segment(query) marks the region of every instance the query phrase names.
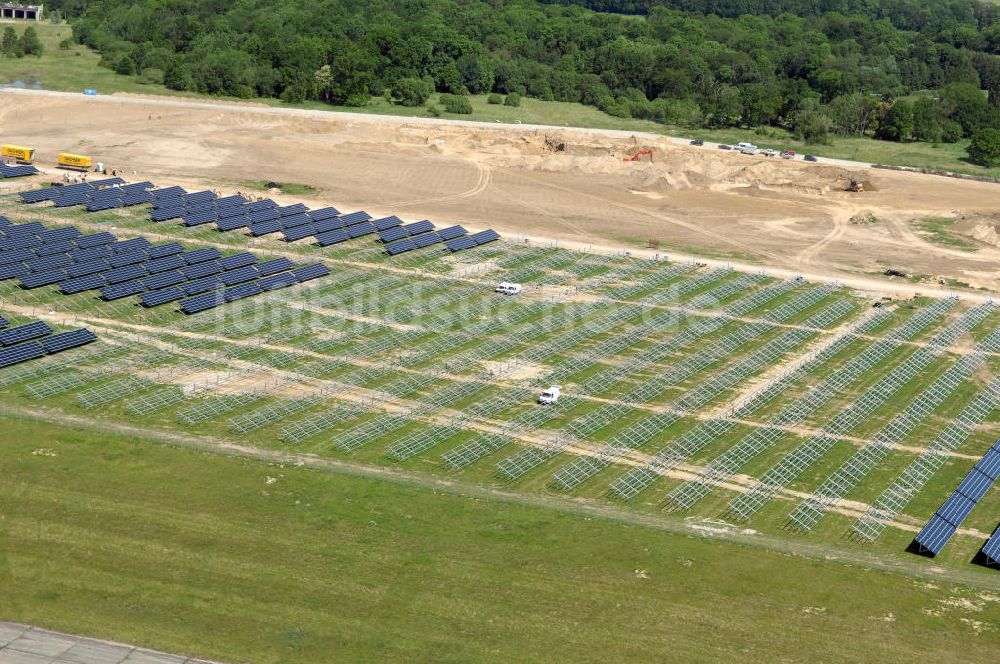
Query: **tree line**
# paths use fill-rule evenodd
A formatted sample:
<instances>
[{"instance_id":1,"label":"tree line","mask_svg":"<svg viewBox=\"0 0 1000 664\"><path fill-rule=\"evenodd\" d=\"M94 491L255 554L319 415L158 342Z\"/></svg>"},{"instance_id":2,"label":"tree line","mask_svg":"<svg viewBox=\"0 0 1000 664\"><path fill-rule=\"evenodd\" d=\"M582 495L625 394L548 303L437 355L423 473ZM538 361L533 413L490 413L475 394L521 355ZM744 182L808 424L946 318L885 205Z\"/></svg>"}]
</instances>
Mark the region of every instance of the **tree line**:
<instances>
[{"instance_id":1,"label":"tree line","mask_svg":"<svg viewBox=\"0 0 1000 664\"><path fill-rule=\"evenodd\" d=\"M175 89L240 97L277 97L293 103L313 99L332 104L359 106L382 94L409 105L423 93L519 95L546 100L582 102L616 116L648 119L671 125L711 128L768 125L786 128L808 141L825 141L830 135L867 136L893 141L953 142L1000 126L1000 6L969 0L530 0L304 0L294 3L206 0L71 0L62 10L79 16L73 21L74 38L102 52L103 63L121 73L137 73Z\"/></svg>"},{"instance_id":2,"label":"tree line","mask_svg":"<svg viewBox=\"0 0 1000 664\"><path fill-rule=\"evenodd\" d=\"M41 56L44 50L43 46L34 27L27 27L19 37L14 27L8 26L3 30L3 35L0 39L0 54L8 57Z\"/></svg>"}]
</instances>

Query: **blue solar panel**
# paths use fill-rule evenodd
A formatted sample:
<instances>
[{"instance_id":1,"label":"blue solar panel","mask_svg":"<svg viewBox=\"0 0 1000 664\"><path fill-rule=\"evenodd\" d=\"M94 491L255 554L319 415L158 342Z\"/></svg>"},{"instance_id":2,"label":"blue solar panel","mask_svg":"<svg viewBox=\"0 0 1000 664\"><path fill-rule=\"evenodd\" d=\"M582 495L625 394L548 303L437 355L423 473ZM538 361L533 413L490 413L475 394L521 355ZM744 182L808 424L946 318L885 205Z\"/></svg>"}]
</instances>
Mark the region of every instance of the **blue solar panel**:
<instances>
[{"instance_id":1,"label":"blue solar panel","mask_svg":"<svg viewBox=\"0 0 1000 664\"><path fill-rule=\"evenodd\" d=\"M263 277L259 281L262 291L268 291L286 287L293 285L299 281L293 272L285 272Z\"/></svg>"},{"instance_id":2,"label":"blue solar panel","mask_svg":"<svg viewBox=\"0 0 1000 664\"><path fill-rule=\"evenodd\" d=\"M146 250L138 250L129 252L114 254L107 259L109 264L114 268L122 267L129 265L145 262L150 259Z\"/></svg>"},{"instance_id":3,"label":"blue solar panel","mask_svg":"<svg viewBox=\"0 0 1000 664\"><path fill-rule=\"evenodd\" d=\"M477 245L482 245L500 239L500 235L491 229L490 229L473 234L470 237L475 241Z\"/></svg>"},{"instance_id":4,"label":"blue solar panel","mask_svg":"<svg viewBox=\"0 0 1000 664\"><path fill-rule=\"evenodd\" d=\"M98 259L82 263L71 265L66 268L67 276L73 278L82 277L111 269L109 263L103 259Z\"/></svg>"},{"instance_id":5,"label":"blue solar panel","mask_svg":"<svg viewBox=\"0 0 1000 664\"><path fill-rule=\"evenodd\" d=\"M319 263L304 266L291 271L299 281L302 282L331 274L329 269L326 265Z\"/></svg>"},{"instance_id":6,"label":"blue solar panel","mask_svg":"<svg viewBox=\"0 0 1000 664\"><path fill-rule=\"evenodd\" d=\"M140 280L134 280L126 282L110 285L101 289L101 298L105 300L114 300L138 294L146 290L146 288Z\"/></svg>"},{"instance_id":7,"label":"blue solar panel","mask_svg":"<svg viewBox=\"0 0 1000 664\"><path fill-rule=\"evenodd\" d=\"M367 212L361 211L350 213L339 217L346 227L355 224L369 221L371 217Z\"/></svg>"},{"instance_id":8,"label":"blue solar panel","mask_svg":"<svg viewBox=\"0 0 1000 664\"><path fill-rule=\"evenodd\" d=\"M233 205L237 206L241 206L247 201L242 196L238 194L228 196L216 199L216 203L220 208Z\"/></svg>"},{"instance_id":9,"label":"blue solar panel","mask_svg":"<svg viewBox=\"0 0 1000 664\"><path fill-rule=\"evenodd\" d=\"M52 329L45 323L41 321L35 321L24 325L0 330L0 346L8 346L30 340L46 336L52 333Z\"/></svg>"},{"instance_id":10,"label":"blue solar panel","mask_svg":"<svg viewBox=\"0 0 1000 664\"><path fill-rule=\"evenodd\" d=\"M97 338L95 334L86 328L79 329L53 335L43 339L40 342L46 353L51 354L88 344L94 342Z\"/></svg>"},{"instance_id":11,"label":"blue solar panel","mask_svg":"<svg viewBox=\"0 0 1000 664\"><path fill-rule=\"evenodd\" d=\"M125 253L134 251L147 250L150 248L151 244L146 238L139 237L117 242L112 246L113 253Z\"/></svg>"},{"instance_id":12,"label":"blue solar panel","mask_svg":"<svg viewBox=\"0 0 1000 664\"><path fill-rule=\"evenodd\" d=\"M221 252L215 248L205 248L187 252L180 255L186 263L186 264L191 265L198 263L217 259L221 257Z\"/></svg>"},{"instance_id":13,"label":"blue solar panel","mask_svg":"<svg viewBox=\"0 0 1000 664\"><path fill-rule=\"evenodd\" d=\"M259 263L257 267L258 271L261 276L266 276L289 270L294 268L294 263L286 257L281 257Z\"/></svg>"},{"instance_id":14,"label":"blue solar panel","mask_svg":"<svg viewBox=\"0 0 1000 664\"><path fill-rule=\"evenodd\" d=\"M313 221L310 217L303 213L300 213L289 216L282 217L280 221L283 229L288 229L309 224Z\"/></svg>"},{"instance_id":15,"label":"blue solar panel","mask_svg":"<svg viewBox=\"0 0 1000 664\"><path fill-rule=\"evenodd\" d=\"M25 261L24 264L33 272L40 272L53 270L65 267L72 263L72 259L66 254L56 254L49 256L43 256Z\"/></svg>"},{"instance_id":16,"label":"blue solar panel","mask_svg":"<svg viewBox=\"0 0 1000 664\"><path fill-rule=\"evenodd\" d=\"M43 356L45 353L44 348L37 342L33 341L28 343L10 347L0 350L0 368L13 365L28 360Z\"/></svg>"},{"instance_id":17,"label":"blue solar panel","mask_svg":"<svg viewBox=\"0 0 1000 664\"><path fill-rule=\"evenodd\" d=\"M976 470L968 474L964 480L960 483L956 490L958 492L974 502L978 502L989 490L995 480Z\"/></svg>"},{"instance_id":18,"label":"blue solar panel","mask_svg":"<svg viewBox=\"0 0 1000 664\"><path fill-rule=\"evenodd\" d=\"M461 237L445 243L448 250L454 252L471 248L476 246L476 241L470 237Z\"/></svg>"},{"instance_id":19,"label":"blue solar panel","mask_svg":"<svg viewBox=\"0 0 1000 664\"><path fill-rule=\"evenodd\" d=\"M316 233L315 224L311 223L284 230L283 233L283 240L287 242L293 242L313 235Z\"/></svg>"},{"instance_id":20,"label":"blue solar panel","mask_svg":"<svg viewBox=\"0 0 1000 664\"><path fill-rule=\"evenodd\" d=\"M328 246L346 241L351 238L346 229L339 229L323 233L317 233L316 238L317 244L322 247Z\"/></svg>"},{"instance_id":21,"label":"blue solar panel","mask_svg":"<svg viewBox=\"0 0 1000 664\"><path fill-rule=\"evenodd\" d=\"M374 221L375 228L379 231L383 231L390 228L397 227L402 225L402 220L394 215L381 218Z\"/></svg>"},{"instance_id":22,"label":"blue solar panel","mask_svg":"<svg viewBox=\"0 0 1000 664\"><path fill-rule=\"evenodd\" d=\"M212 210L210 211L204 211L192 214L192 213L185 214L183 218L185 226L191 227L215 222L219 219L215 211Z\"/></svg>"},{"instance_id":23,"label":"blue solar panel","mask_svg":"<svg viewBox=\"0 0 1000 664\"><path fill-rule=\"evenodd\" d=\"M344 231L352 238L360 237L368 234L375 233L375 228L373 224L369 222L363 222L346 227Z\"/></svg>"},{"instance_id":24,"label":"blue solar panel","mask_svg":"<svg viewBox=\"0 0 1000 664\"><path fill-rule=\"evenodd\" d=\"M262 292L261 285L256 281L226 289L223 294L225 300L228 302L260 294Z\"/></svg>"},{"instance_id":25,"label":"blue solar panel","mask_svg":"<svg viewBox=\"0 0 1000 664\"><path fill-rule=\"evenodd\" d=\"M1000 565L1000 527L999 525L981 549L982 554L986 557L988 565Z\"/></svg>"},{"instance_id":26,"label":"blue solar panel","mask_svg":"<svg viewBox=\"0 0 1000 664\"><path fill-rule=\"evenodd\" d=\"M956 491L947 499L937 511L937 515L957 527L960 526L965 519L975 506L976 502Z\"/></svg>"},{"instance_id":27,"label":"blue solar panel","mask_svg":"<svg viewBox=\"0 0 1000 664\"><path fill-rule=\"evenodd\" d=\"M179 206L177 207L158 209L152 210L150 216L152 221L159 222L180 218L184 216L185 208Z\"/></svg>"},{"instance_id":28,"label":"blue solar panel","mask_svg":"<svg viewBox=\"0 0 1000 664\"><path fill-rule=\"evenodd\" d=\"M110 245L103 245L82 249L78 249L70 253L73 260L79 263L107 257L111 255Z\"/></svg>"},{"instance_id":29,"label":"blue solar panel","mask_svg":"<svg viewBox=\"0 0 1000 664\"><path fill-rule=\"evenodd\" d=\"M155 200L161 200L165 198L176 198L178 199L187 192L180 186L171 186L160 189L155 189L150 192L154 199Z\"/></svg>"},{"instance_id":30,"label":"blue solar panel","mask_svg":"<svg viewBox=\"0 0 1000 664\"><path fill-rule=\"evenodd\" d=\"M246 204L246 209L251 212L270 209L277 207L277 204L273 201L269 199L265 199Z\"/></svg>"},{"instance_id":31,"label":"blue solar panel","mask_svg":"<svg viewBox=\"0 0 1000 664\"><path fill-rule=\"evenodd\" d=\"M148 261L145 266L149 273L155 273L170 270L175 270L185 266L185 262L180 255L174 254Z\"/></svg>"},{"instance_id":32,"label":"blue solar panel","mask_svg":"<svg viewBox=\"0 0 1000 664\"><path fill-rule=\"evenodd\" d=\"M278 219L282 216L278 208L271 208L269 209L264 209L251 212L249 216L251 223L258 223Z\"/></svg>"},{"instance_id":33,"label":"blue solar panel","mask_svg":"<svg viewBox=\"0 0 1000 664\"><path fill-rule=\"evenodd\" d=\"M218 274L224 285L229 286L255 279L260 276L255 266L247 266Z\"/></svg>"},{"instance_id":34,"label":"blue solar panel","mask_svg":"<svg viewBox=\"0 0 1000 664\"><path fill-rule=\"evenodd\" d=\"M219 263L225 271L253 264L257 262L257 258L253 254L247 253L240 253L219 259Z\"/></svg>"},{"instance_id":35,"label":"blue solar panel","mask_svg":"<svg viewBox=\"0 0 1000 664\"><path fill-rule=\"evenodd\" d=\"M314 226L315 234L323 233L335 230L341 229L344 227L343 223L337 218L330 218L316 221L313 225Z\"/></svg>"},{"instance_id":36,"label":"blue solar panel","mask_svg":"<svg viewBox=\"0 0 1000 664\"><path fill-rule=\"evenodd\" d=\"M436 233L426 233L428 234L419 235L411 238L417 248L421 248L441 242L440 236Z\"/></svg>"},{"instance_id":37,"label":"blue solar panel","mask_svg":"<svg viewBox=\"0 0 1000 664\"><path fill-rule=\"evenodd\" d=\"M243 215L230 217L224 219L220 219L217 223L217 229L221 232L225 232L249 226L251 222L250 217L245 214L241 214Z\"/></svg>"},{"instance_id":38,"label":"blue solar panel","mask_svg":"<svg viewBox=\"0 0 1000 664\"><path fill-rule=\"evenodd\" d=\"M445 241L457 238L467 234L467 230L463 227L459 225L447 227L438 231L438 235Z\"/></svg>"},{"instance_id":39,"label":"blue solar panel","mask_svg":"<svg viewBox=\"0 0 1000 664\"><path fill-rule=\"evenodd\" d=\"M21 277L19 282L21 287L27 289L32 289L57 283L66 280L67 276L64 270L60 269L47 271L30 273Z\"/></svg>"},{"instance_id":40,"label":"blue solar panel","mask_svg":"<svg viewBox=\"0 0 1000 664\"><path fill-rule=\"evenodd\" d=\"M115 237L109 233L104 232L94 234L80 237L76 241L78 247L85 248L109 244L115 241Z\"/></svg>"},{"instance_id":41,"label":"blue solar panel","mask_svg":"<svg viewBox=\"0 0 1000 664\"><path fill-rule=\"evenodd\" d=\"M208 261L199 263L178 269L188 279L196 279L221 272L222 268L217 261Z\"/></svg>"},{"instance_id":42,"label":"blue solar panel","mask_svg":"<svg viewBox=\"0 0 1000 664\"><path fill-rule=\"evenodd\" d=\"M154 259L159 258L183 252L183 246L175 242L152 247L148 249L149 258Z\"/></svg>"},{"instance_id":43,"label":"blue solar panel","mask_svg":"<svg viewBox=\"0 0 1000 664\"><path fill-rule=\"evenodd\" d=\"M175 285L186 281L185 276L178 271L167 271L151 275L141 280L146 290L153 290Z\"/></svg>"},{"instance_id":44,"label":"blue solar panel","mask_svg":"<svg viewBox=\"0 0 1000 664\"><path fill-rule=\"evenodd\" d=\"M975 466L976 470L994 481L1000 478L1000 452L995 448L991 448Z\"/></svg>"},{"instance_id":45,"label":"blue solar panel","mask_svg":"<svg viewBox=\"0 0 1000 664\"><path fill-rule=\"evenodd\" d=\"M435 227L433 223L427 220L422 220L400 227L407 231L408 235L413 236L422 233L433 231Z\"/></svg>"},{"instance_id":46,"label":"blue solar panel","mask_svg":"<svg viewBox=\"0 0 1000 664\"><path fill-rule=\"evenodd\" d=\"M147 275L147 271L144 265L140 264L135 264L111 270L104 273L104 276L108 284L116 284L133 280Z\"/></svg>"},{"instance_id":47,"label":"blue solar panel","mask_svg":"<svg viewBox=\"0 0 1000 664\"><path fill-rule=\"evenodd\" d=\"M102 274L90 274L65 281L59 284L60 291L67 295L102 288L107 284Z\"/></svg>"},{"instance_id":48,"label":"blue solar panel","mask_svg":"<svg viewBox=\"0 0 1000 664\"><path fill-rule=\"evenodd\" d=\"M250 225L250 235L256 237L278 232L282 230L282 223L280 219L275 219L273 220L254 223Z\"/></svg>"},{"instance_id":49,"label":"blue solar panel","mask_svg":"<svg viewBox=\"0 0 1000 664\"><path fill-rule=\"evenodd\" d=\"M280 211L280 217L286 217L307 212L308 211L308 207L301 203L298 203L275 209Z\"/></svg>"},{"instance_id":50,"label":"blue solar panel","mask_svg":"<svg viewBox=\"0 0 1000 664\"><path fill-rule=\"evenodd\" d=\"M216 193L209 191L202 191L188 194L184 197L186 202L190 206L196 204L214 201L217 197Z\"/></svg>"},{"instance_id":51,"label":"blue solar panel","mask_svg":"<svg viewBox=\"0 0 1000 664\"><path fill-rule=\"evenodd\" d=\"M308 211L308 216L314 221L318 221L339 216L340 212L335 208L329 207Z\"/></svg>"},{"instance_id":52,"label":"blue solar panel","mask_svg":"<svg viewBox=\"0 0 1000 664\"><path fill-rule=\"evenodd\" d=\"M29 165L9 165L0 163L0 178L13 178L33 175L40 172L33 166Z\"/></svg>"},{"instance_id":53,"label":"blue solar panel","mask_svg":"<svg viewBox=\"0 0 1000 664\"><path fill-rule=\"evenodd\" d=\"M0 265L4 265L19 262L30 259L36 255L33 249L26 248L0 252Z\"/></svg>"},{"instance_id":54,"label":"blue solar panel","mask_svg":"<svg viewBox=\"0 0 1000 664\"><path fill-rule=\"evenodd\" d=\"M0 250L6 251L42 245L41 240L36 236L24 235L22 236L11 237L0 240Z\"/></svg>"},{"instance_id":55,"label":"blue solar panel","mask_svg":"<svg viewBox=\"0 0 1000 664\"><path fill-rule=\"evenodd\" d=\"M21 263L11 263L6 265L0 266L0 280L4 280L16 278L29 274L28 268Z\"/></svg>"},{"instance_id":56,"label":"blue solar panel","mask_svg":"<svg viewBox=\"0 0 1000 664\"><path fill-rule=\"evenodd\" d=\"M4 232L7 237L19 237L27 235L38 235L44 232L46 229L42 223L37 221L35 222L29 222L22 224L12 225L7 227Z\"/></svg>"},{"instance_id":57,"label":"blue solar panel","mask_svg":"<svg viewBox=\"0 0 1000 664\"><path fill-rule=\"evenodd\" d=\"M41 245L35 249L37 255L42 256L70 252L76 250L76 245L74 240L69 239Z\"/></svg>"},{"instance_id":58,"label":"blue solar panel","mask_svg":"<svg viewBox=\"0 0 1000 664\"><path fill-rule=\"evenodd\" d=\"M63 228L51 229L41 232L40 236L44 243L60 242L66 240L72 240L80 236L81 232L77 229L72 227L65 227Z\"/></svg>"},{"instance_id":59,"label":"blue solar panel","mask_svg":"<svg viewBox=\"0 0 1000 664\"><path fill-rule=\"evenodd\" d=\"M243 217L247 216L246 208L242 206L223 207L217 211L217 216L220 221L230 218Z\"/></svg>"},{"instance_id":60,"label":"blue solar panel","mask_svg":"<svg viewBox=\"0 0 1000 664\"><path fill-rule=\"evenodd\" d=\"M194 295L214 290L222 285L221 280L218 275L213 275L187 282L180 285L186 295Z\"/></svg>"},{"instance_id":61,"label":"blue solar panel","mask_svg":"<svg viewBox=\"0 0 1000 664\"><path fill-rule=\"evenodd\" d=\"M184 298L184 292L179 288L175 286L171 286L162 289L140 294L139 298L141 306L148 307L159 306L166 303Z\"/></svg>"},{"instance_id":62,"label":"blue solar panel","mask_svg":"<svg viewBox=\"0 0 1000 664\"><path fill-rule=\"evenodd\" d=\"M957 528L936 514L928 522L920 532L914 539L920 553L928 553L932 556L936 556L950 539L954 534Z\"/></svg>"},{"instance_id":63,"label":"blue solar panel","mask_svg":"<svg viewBox=\"0 0 1000 664\"><path fill-rule=\"evenodd\" d=\"M395 255L409 251L415 250L417 248L412 239L407 237L387 244L385 248L387 253L390 255Z\"/></svg>"},{"instance_id":64,"label":"blue solar panel","mask_svg":"<svg viewBox=\"0 0 1000 664\"><path fill-rule=\"evenodd\" d=\"M8 321L1 316L0 317L0 329L7 327L9 325L9 321Z\"/></svg>"},{"instance_id":65,"label":"blue solar panel","mask_svg":"<svg viewBox=\"0 0 1000 664\"><path fill-rule=\"evenodd\" d=\"M224 299L222 293L218 292L209 293L185 300L180 301L180 310L186 314L190 314L209 309L223 303Z\"/></svg>"}]
</instances>

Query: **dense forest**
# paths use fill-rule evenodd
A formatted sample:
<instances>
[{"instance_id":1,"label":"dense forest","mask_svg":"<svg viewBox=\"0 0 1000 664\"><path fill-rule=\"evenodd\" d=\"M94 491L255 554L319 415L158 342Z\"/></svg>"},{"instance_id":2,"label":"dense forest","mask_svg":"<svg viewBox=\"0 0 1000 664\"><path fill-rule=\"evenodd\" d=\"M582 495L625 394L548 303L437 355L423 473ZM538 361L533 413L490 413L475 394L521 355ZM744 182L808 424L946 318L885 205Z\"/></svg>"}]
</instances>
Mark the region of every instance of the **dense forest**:
<instances>
[{"instance_id":1,"label":"dense forest","mask_svg":"<svg viewBox=\"0 0 1000 664\"><path fill-rule=\"evenodd\" d=\"M252 0L58 0L48 6L72 16L75 39L100 51L105 65L121 73L141 75L176 89L243 97L279 97L293 103L312 98L333 104L364 105L372 96L390 95L402 103L421 104L431 90L453 94L515 93L541 99L583 102L620 117L638 117L687 127L782 126L809 140L822 141L830 134L871 136L887 140L957 141L984 128L1000 128L1000 6L973 0L545 0L303 0L297 3Z\"/></svg>"}]
</instances>

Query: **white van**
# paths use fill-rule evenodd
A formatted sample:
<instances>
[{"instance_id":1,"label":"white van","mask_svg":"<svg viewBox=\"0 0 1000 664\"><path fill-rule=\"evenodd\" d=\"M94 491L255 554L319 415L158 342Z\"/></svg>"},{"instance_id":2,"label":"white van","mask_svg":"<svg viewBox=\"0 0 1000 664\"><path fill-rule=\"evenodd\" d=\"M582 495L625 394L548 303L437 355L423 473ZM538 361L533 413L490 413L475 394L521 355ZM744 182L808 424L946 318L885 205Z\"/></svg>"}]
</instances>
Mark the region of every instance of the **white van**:
<instances>
[{"instance_id":1,"label":"white van","mask_svg":"<svg viewBox=\"0 0 1000 664\"><path fill-rule=\"evenodd\" d=\"M750 154L752 155L758 153L758 148L754 144L747 142L742 142L737 145L737 149L741 152L745 154Z\"/></svg>"},{"instance_id":2,"label":"white van","mask_svg":"<svg viewBox=\"0 0 1000 664\"><path fill-rule=\"evenodd\" d=\"M505 295L517 295L522 291L522 287L520 284L509 282L502 282L495 288L495 292Z\"/></svg>"},{"instance_id":3,"label":"white van","mask_svg":"<svg viewBox=\"0 0 1000 664\"><path fill-rule=\"evenodd\" d=\"M551 387L541 393L538 398L538 403L545 405L550 405L554 404L558 401L561 391L559 386L549 386Z\"/></svg>"}]
</instances>

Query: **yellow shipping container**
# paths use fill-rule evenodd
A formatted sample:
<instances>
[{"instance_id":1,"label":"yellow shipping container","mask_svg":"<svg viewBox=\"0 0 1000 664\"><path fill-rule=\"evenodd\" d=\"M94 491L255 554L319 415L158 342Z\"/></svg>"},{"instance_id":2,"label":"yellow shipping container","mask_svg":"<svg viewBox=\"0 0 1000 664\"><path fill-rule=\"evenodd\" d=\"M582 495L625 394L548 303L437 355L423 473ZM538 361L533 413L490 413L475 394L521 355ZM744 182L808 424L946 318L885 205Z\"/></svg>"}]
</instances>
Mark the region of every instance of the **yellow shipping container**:
<instances>
[{"instance_id":1,"label":"yellow shipping container","mask_svg":"<svg viewBox=\"0 0 1000 664\"><path fill-rule=\"evenodd\" d=\"M32 162L34 155L34 149L30 148L11 145L0 146L0 156L7 158L15 158L19 163L29 164Z\"/></svg>"},{"instance_id":2,"label":"yellow shipping container","mask_svg":"<svg viewBox=\"0 0 1000 664\"><path fill-rule=\"evenodd\" d=\"M57 160L58 166L66 168L85 170L90 168L92 164L92 159L87 156L76 155L67 153L59 153Z\"/></svg>"}]
</instances>

